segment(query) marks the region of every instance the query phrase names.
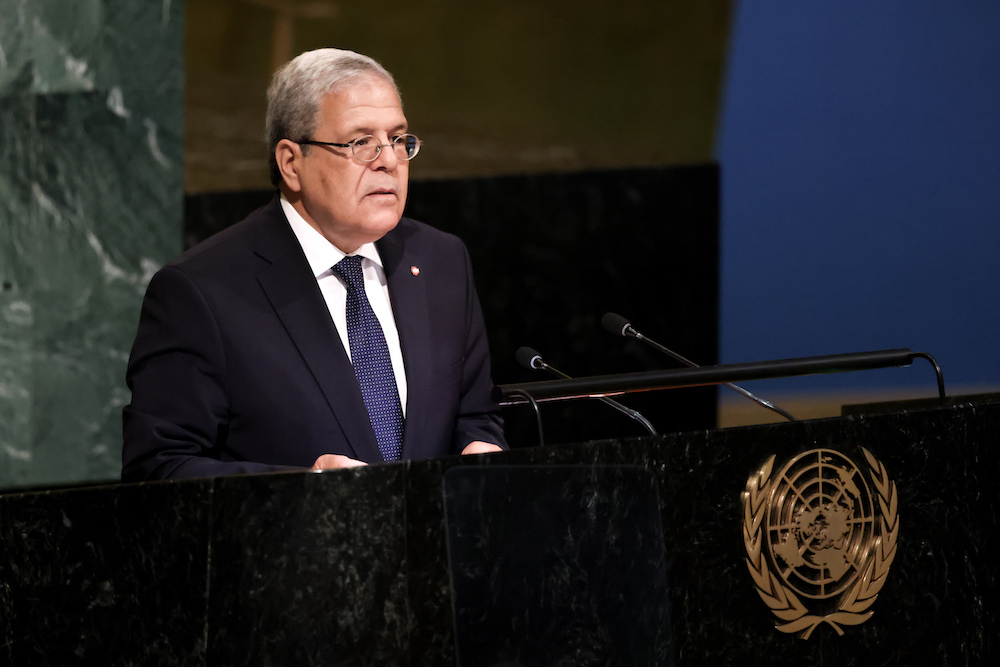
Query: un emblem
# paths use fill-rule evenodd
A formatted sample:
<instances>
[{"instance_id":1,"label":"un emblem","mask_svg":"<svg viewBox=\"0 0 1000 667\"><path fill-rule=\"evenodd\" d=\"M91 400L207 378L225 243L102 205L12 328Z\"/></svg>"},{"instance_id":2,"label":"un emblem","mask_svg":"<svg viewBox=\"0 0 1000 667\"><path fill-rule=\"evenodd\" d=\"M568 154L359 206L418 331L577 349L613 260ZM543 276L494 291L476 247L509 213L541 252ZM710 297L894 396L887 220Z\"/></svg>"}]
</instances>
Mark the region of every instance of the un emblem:
<instances>
[{"instance_id":1,"label":"un emblem","mask_svg":"<svg viewBox=\"0 0 1000 667\"><path fill-rule=\"evenodd\" d=\"M868 475L844 454L831 449L814 449L795 456L774 474L774 455L748 479L743 496L743 532L748 568L761 598L778 619L777 630L807 639L820 624L827 623L843 636L843 625L858 625L873 616L870 609L884 584L895 554L899 527L897 492L883 465L866 449L861 448L869 466Z\"/></svg>"}]
</instances>

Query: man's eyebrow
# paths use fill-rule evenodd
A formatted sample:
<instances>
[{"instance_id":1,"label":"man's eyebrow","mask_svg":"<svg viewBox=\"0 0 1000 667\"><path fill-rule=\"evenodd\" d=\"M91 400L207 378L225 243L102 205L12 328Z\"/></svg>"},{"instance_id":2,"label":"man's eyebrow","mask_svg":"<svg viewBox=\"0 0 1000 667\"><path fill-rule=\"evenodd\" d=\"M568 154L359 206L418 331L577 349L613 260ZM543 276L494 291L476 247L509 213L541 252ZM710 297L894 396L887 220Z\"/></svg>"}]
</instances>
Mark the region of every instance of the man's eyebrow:
<instances>
[{"instance_id":1,"label":"man's eyebrow","mask_svg":"<svg viewBox=\"0 0 1000 667\"><path fill-rule=\"evenodd\" d=\"M371 127L365 127L357 127L350 131L350 134L372 135L376 134L378 130ZM389 133L393 133L402 130L406 131L408 124L404 122L397 125L389 130Z\"/></svg>"}]
</instances>

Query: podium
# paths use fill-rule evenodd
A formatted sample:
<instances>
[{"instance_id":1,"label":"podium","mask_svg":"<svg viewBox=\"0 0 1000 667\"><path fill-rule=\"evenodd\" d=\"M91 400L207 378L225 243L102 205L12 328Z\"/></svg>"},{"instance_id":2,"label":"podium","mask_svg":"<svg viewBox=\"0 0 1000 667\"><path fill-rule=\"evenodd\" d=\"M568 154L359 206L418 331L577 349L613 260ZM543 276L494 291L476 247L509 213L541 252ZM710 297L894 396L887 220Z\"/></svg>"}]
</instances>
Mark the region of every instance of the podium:
<instances>
[{"instance_id":1,"label":"podium","mask_svg":"<svg viewBox=\"0 0 1000 667\"><path fill-rule=\"evenodd\" d=\"M946 407L558 446L321 473L294 473L43 490L0 495L0 663L14 665L98 664L117 665L546 665L994 664L998 656L998 504L1000 405L958 401ZM786 545L795 529L816 537L817 516L802 529L802 513L771 523L754 499L787 479L790 499L810 464L793 464L811 451L828 472L852 465L873 479L867 498L882 522L869 581L854 585L854 600L828 602L817 611L808 595L795 593L809 611L769 607L762 581L784 591L801 591L785 567L797 558ZM753 543L785 558L753 559ZM518 653L518 635L546 651ZM507 644L486 642L489 627ZM837 518L828 506L824 527Z\"/></svg>"}]
</instances>

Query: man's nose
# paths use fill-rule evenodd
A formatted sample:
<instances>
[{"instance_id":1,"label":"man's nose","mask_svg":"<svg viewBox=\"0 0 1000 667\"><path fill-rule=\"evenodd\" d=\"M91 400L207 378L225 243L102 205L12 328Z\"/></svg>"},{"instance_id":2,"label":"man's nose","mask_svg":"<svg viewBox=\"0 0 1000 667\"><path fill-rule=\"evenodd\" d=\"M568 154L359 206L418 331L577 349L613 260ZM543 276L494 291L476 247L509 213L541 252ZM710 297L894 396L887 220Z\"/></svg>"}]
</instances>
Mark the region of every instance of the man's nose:
<instances>
[{"instance_id":1,"label":"man's nose","mask_svg":"<svg viewBox=\"0 0 1000 667\"><path fill-rule=\"evenodd\" d=\"M382 144L379 154L370 164L375 168L380 168L388 170L394 170L400 161L399 157L396 155L394 146L390 143L386 144Z\"/></svg>"}]
</instances>

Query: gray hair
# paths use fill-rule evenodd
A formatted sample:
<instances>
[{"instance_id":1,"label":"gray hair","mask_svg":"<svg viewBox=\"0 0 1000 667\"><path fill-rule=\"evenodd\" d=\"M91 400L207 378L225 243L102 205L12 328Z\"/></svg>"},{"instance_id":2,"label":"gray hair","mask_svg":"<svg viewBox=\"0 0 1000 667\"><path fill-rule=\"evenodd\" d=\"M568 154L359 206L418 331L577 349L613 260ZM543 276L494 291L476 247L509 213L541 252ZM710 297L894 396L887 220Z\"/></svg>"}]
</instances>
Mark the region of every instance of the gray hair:
<instances>
[{"instance_id":1,"label":"gray hair","mask_svg":"<svg viewBox=\"0 0 1000 667\"><path fill-rule=\"evenodd\" d=\"M383 79L391 85L399 98L399 91L391 74L381 65L370 57L347 50L325 48L306 52L287 63L276 71L267 92L266 135L269 151L269 167L272 184L278 186L282 179L275 157L276 146L283 138L296 141L311 137L316 128L322 101L326 95L337 92L346 85L360 79L374 76Z\"/></svg>"}]
</instances>

